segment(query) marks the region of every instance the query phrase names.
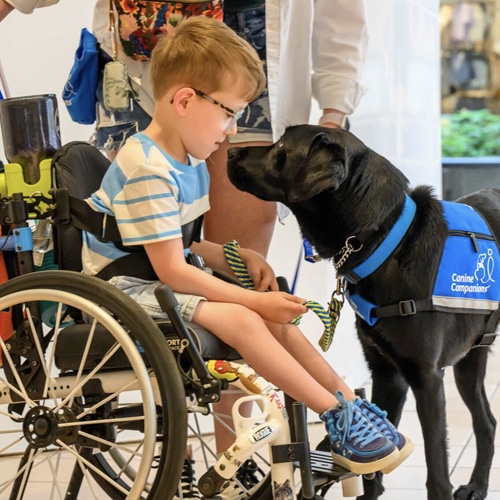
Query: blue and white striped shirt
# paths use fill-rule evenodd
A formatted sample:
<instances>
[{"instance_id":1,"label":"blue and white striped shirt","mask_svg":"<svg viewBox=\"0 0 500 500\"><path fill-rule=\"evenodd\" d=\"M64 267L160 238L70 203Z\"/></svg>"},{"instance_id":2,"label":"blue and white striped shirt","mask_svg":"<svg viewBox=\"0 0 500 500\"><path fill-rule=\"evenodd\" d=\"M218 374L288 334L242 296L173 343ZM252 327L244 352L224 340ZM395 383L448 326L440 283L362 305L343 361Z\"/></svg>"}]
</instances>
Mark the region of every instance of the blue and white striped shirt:
<instances>
[{"instance_id":1,"label":"blue and white striped shirt","mask_svg":"<svg viewBox=\"0 0 500 500\"><path fill-rule=\"evenodd\" d=\"M124 246L140 245L182 237L181 226L194 220L209 209L208 191L209 187L209 177L205 162L189 157L190 165L183 164L170 157L151 139L143 133L138 133L129 139L120 151L103 178L100 189L91 195L87 200L92 209L115 216ZM83 232L83 246L82 251L83 271L87 274L96 274L112 261L127 254L113 244L100 242L95 236L87 232Z\"/></svg>"}]
</instances>

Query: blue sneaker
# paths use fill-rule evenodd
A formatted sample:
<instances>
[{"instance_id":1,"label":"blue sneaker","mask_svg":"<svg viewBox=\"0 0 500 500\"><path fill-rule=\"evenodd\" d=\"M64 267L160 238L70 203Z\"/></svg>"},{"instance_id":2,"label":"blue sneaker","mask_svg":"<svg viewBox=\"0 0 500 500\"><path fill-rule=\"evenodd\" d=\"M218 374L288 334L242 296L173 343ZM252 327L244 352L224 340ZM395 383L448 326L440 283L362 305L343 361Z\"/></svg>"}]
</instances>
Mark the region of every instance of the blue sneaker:
<instances>
[{"instance_id":1,"label":"blue sneaker","mask_svg":"<svg viewBox=\"0 0 500 500\"><path fill-rule=\"evenodd\" d=\"M381 409L375 404L368 401L357 398L354 403L366 417L388 440L392 441L399 451L399 459L380 471L386 474L392 472L399 465L413 452L414 446L413 442L407 437L400 433L387 418L387 412Z\"/></svg>"},{"instance_id":2,"label":"blue sneaker","mask_svg":"<svg viewBox=\"0 0 500 500\"><path fill-rule=\"evenodd\" d=\"M336 407L321 414L320 418L325 424L330 440L330 447L334 462L356 474L370 474L390 467L392 463L399 460L399 452L395 445L382 434L368 419L354 402L346 400L341 392L337 390L336 397L339 403Z\"/></svg>"}]
</instances>

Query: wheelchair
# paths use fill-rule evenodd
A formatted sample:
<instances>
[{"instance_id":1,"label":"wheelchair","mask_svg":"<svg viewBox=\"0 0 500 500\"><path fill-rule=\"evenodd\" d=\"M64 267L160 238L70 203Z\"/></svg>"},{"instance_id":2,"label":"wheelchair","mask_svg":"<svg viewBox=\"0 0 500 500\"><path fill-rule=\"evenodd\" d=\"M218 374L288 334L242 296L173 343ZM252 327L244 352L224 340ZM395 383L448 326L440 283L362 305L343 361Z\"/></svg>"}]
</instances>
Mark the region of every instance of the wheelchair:
<instances>
[{"instance_id":1,"label":"wheelchair","mask_svg":"<svg viewBox=\"0 0 500 500\"><path fill-rule=\"evenodd\" d=\"M241 360L237 352L200 327L182 320L172 291L164 284L157 288L157 299L170 320L156 321L124 293L102 279L81 274L81 201L97 189L109 162L98 150L84 141L64 145L44 167L45 187L39 191L27 184L24 191L4 194L0 204L0 222L4 236L0 237L0 244L9 279L0 286L0 437L0 499L60 498L71 499L171 499L176 495L187 448L193 449L199 489L206 498L215 497L231 478L247 491L247 498L258 500L304 498L320 499L334 482L348 483L357 477L333 463L329 452L309 450L305 406L282 395ZM37 270L32 256L45 251L47 244L34 248L34 228L43 222L54 231L53 244L57 270ZM212 407L223 392L238 388L245 394L236 402L230 416L216 414ZM213 418L234 433L234 443L220 456L215 449ZM247 463L255 464L259 482L246 484L240 473ZM4 469L4 457L18 457L18 468ZM240 409L249 401L254 409L251 416L244 416ZM188 243L193 238L192 227L186 230Z\"/></svg>"}]
</instances>

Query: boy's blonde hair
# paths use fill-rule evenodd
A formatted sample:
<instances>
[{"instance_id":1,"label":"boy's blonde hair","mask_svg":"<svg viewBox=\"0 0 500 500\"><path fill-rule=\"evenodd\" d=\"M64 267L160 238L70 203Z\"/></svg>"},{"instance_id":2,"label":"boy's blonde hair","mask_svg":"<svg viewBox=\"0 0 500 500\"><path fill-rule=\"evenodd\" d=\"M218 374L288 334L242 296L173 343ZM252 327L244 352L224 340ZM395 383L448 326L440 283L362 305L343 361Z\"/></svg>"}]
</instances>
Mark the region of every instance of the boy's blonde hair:
<instances>
[{"instance_id":1,"label":"boy's blonde hair","mask_svg":"<svg viewBox=\"0 0 500 500\"><path fill-rule=\"evenodd\" d=\"M240 97L249 102L257 98L265 87L265 75L262 64L255 50L244 40L222 22L202 16L195 16L181 21L172 34L168 34L161 38L153 51L150 70L154 97L158 101L172 86L180 84L196 88L208 94L220 90L224 90L239 77L243 83L245 93Z\"/></svg>"}]
</instances>

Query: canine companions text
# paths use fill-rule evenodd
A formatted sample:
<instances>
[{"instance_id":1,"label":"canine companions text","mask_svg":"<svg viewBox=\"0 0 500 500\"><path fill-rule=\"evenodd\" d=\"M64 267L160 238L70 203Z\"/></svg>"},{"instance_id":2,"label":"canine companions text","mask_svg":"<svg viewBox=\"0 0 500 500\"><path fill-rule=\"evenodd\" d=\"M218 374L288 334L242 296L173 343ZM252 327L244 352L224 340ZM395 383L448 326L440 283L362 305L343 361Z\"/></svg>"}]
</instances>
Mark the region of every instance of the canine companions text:
<instances>
[{"instance_id":1,"label":"canine companions text","mask_svg":"<svg viewBox=\"0 0 500 500\"><path fill-rule=\"evenodd\" d=\"M305 238L312 243L321 258L332 260L338 275L345 283L345 294L356 311L356 326L373 381L372 402L387 410L390 421L398 425L409 386L414 394L425 443L428 500L447 500L452 498L452 486L449 479L443 373L445 367L452 366L460 395L471 413L477 448L476 462L470 480L453 493L453 498L480 500L486 498L494 448L495 420L486 397L484 383L488 352L499 317L500 259L495 239L500 238L500 191L492 189L483 190L462 198L455 203L438 201L427 185L411 189L403 173L347 131L307 125L289 127L279 142L267 147L232 148L229 152L228 175L235 186L264 200L280 202L289 207L296 217ZM381 473L373 480L364 482L364 500L375 499L383 493Z\"/></svg>"}]
</instances>

